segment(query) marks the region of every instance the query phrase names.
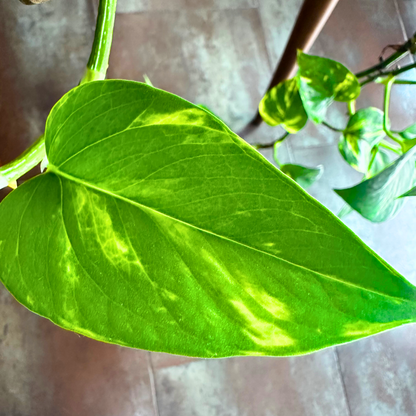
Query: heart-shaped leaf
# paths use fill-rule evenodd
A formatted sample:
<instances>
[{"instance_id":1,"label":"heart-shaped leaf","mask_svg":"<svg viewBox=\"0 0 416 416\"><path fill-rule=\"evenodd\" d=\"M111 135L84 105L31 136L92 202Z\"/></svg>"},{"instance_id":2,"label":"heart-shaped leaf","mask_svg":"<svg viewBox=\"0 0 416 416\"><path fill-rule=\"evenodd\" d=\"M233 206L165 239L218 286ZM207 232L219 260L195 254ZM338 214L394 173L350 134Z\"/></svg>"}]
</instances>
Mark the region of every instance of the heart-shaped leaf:
<instances>
[{"instance_id":1,"label":"heart-shaped leaf","mask_svg":"<svg viewBox=\"0 0 416 416\"><path fill-rule=\"evenodd\" d=\"M375 222L383 222L395 216L404 203L404 200L397 198L414 185L415 177L415 165L414 158L415 148L398 158L395 162L375 176L351 188L335 190L350 206L368 220Z\"/></svg>"},{"instance_id":2,"label":"heart-shaped leaf","mask_svg":"<svg viewBox=\"0 0 416 416\"><path fill-rule=\"evenodd\" d=\"M376 108L371 107L369 108L361 109L351 116L344 132L340 139L339 146L340 153L351 166L358 171L365 173L369 170L370 163L373 157L372 149L382 140L385 135L383 127L383 112Z\"/></svg>"},{"instance_id":3,"label":"heart-shaped leaf","mask_svg":"<svg viewBox=\"0 0 416 416\"><path fill-rule=\"evenodd\" d=\"M324 170L322 165L320 165L316 168L309 168L304 166L293 164L286 164L281 166L281 170L288 176L297 182L301 186L305 189L309 187L318 180L319 180L322 175Z\"/></svg>"},{"instance_id":4,"label":"heart-shaped leaf","mask_svg":"<svg viewBox=\"0 0 416 416\"><path fill-rule=\"evenodd\" d=\"M84 84L67 93L52 110L46 125L47 172L25 183L10 193L0 205L0 279L17 299L31 310L66 328L99 340L150 350L204 357L219 357L237 355L287 355L300 354L371 335L416 320L416 289L368 248L332 214L208 112L178 97L140 83L109 80Z\"/></svg>"},{"instance_id":5,"label":"heart-shaped leaf","mask_svg":"<svg viewBox=\"0 0 416 416\"><path fill-rule=\"evenodd\" d=\"M356 99L360 93L360 85L354 74L349 71L346 67L339 63L330 59L320 57L306 54L299 51L297 59L299 68L298 75L298 82L300 95L307 114L314 122L319 123L324 119L327 109L333 101L349 102Z\"/></svg>"},{"instance_id":6,"label":"heart-shaped leaf","mask_svg":"<svg viewBox=\"0 0 416 416\"><path fill-rule=\"evenodd\" d=\"M260 114L265 122L272 126L282 125L285 130L290 133L296 133L304 127L308 118L303 106L299 93L297 79L290 79L279 84L271 89L260 102L259 109Z\"/></svg>"}]
</instances>

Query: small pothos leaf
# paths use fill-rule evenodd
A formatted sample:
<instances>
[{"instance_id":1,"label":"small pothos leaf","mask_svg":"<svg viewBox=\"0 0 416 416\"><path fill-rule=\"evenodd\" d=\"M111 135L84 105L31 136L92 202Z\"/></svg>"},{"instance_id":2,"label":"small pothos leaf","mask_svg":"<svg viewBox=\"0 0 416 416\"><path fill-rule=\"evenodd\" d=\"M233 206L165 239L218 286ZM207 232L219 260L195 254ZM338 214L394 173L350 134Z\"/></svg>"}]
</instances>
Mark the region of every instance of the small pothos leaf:
<instances>
[{"instance_id":1,"label":"small pothos leaf","mask_svg":"<svg viewBox=\"0 0 416 416\"><path fill-rule=\"evenodd\" d=\"M360 85L355 75L351 72L343 65L330 59L306 54L299 50L297 59L299 70L297 75L300 95L307 114L314 122L319 123L324 119L327 109L334 101L348 102L356 99L360 93Z\"/></svg>"},{"instance_id":2,"label":"small pothos leaf","mask_svg":"<svg viewBox=\"0 0 416 416\"><path fill-rule=\"evenodd\" d=\"M311 168L299 165L293 164L285 164L280 167L283 172L292 179L305 189L306 189L319 180L322 175L324 170L322 165L320 165L316 168Z\"/></svg>"},{"instance_id":3,"label":"small pothos leaf","mask_svg":"<svg viewBox=\"0 0 416 416\"><path fill-rule=\"evenodd\" d=\"M304 127L308 118L303 106L299 93L297 79L293 78L294 79L287 80L279 84L266 93L259 106L259 112L265 122L272 126L282 125L283 128L289 133L296 133Z\"/></svg>"},{"instance_id":4,"label":"small pothos leaf","mask_svg":"<svg viewBox=\"0 0 416 416\"><path fill-rule=\"evenodd\" d=\"M412 187L415 181L415 175L416 171L415 167L414 156L416 149L416 148L403 155L388 167L375 176L372 177L351 188L336 190L334 191L341 197L355 210L368 220L375 222L383 222L395 216L404 203L404 199L398 199L405 191Z\"/></svg>"},{"instance_id":5,"label":"small pothos leaf","mask_svg":"<svg viewBox=\"0 0 416 416\"><path fill-rule=\"evenodd\" d=\"M378 109L370 106L369 108L361 109L351 116L340 140L339 147L340 152L344 159L356 170L363 173L367 173L373 158L373 148L382 140L385 135L383 127L383 112Z\"/></svg>"},{"instance_id":6,"label":"small pothos leaf","mask_svg":"<svg viewBox=\"0 0 416 416\"><path fill-rule=\"evenodd\" d=\"M405 153L409 150L416 145L416 124L413 124L404 130L398 133L398 134L402 140L401 144L403 152Z\"/></svg>"},{"instance_id":7,"label":"small pothos leaf","mask_svg":"<svg viewBox=\"0 0 416 416\"><path fill-rule=\"evenodd\" d=\"M53 108L46 125L46 151L49 164L46 172L26 182L8 195L0 205L0 278L17 300L33 311L68 329L99 340L148 350L203 357L220 357L238 355L286 355L301 354L374 334L416 320L416 289L367 247L332 214L208 112L178 97L143 84L129 81L109 80L84 84L67 93Z\"/></svg>"}]
</instances>

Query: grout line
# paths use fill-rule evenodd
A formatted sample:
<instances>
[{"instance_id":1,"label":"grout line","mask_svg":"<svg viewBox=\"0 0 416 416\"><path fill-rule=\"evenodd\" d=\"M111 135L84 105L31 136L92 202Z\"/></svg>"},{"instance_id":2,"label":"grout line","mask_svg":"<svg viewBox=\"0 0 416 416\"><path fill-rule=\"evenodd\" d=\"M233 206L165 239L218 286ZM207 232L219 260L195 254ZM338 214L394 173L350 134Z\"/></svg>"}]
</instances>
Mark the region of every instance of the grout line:
<instances>
[{"instance_id":1,"label":"grout line","mask_svg":"<svg viewBox=\"0 0 416 416\"><path fill-rule=\"evenodd\" d=\"M239 7L231 8L233 7L225 8L207 8L209 7L203 8L204 7L196 8L190 8L186 9L182 8L162 9L141 9L129 11L117 11L117 14L122 15L130 15L149 14L176 13L180 13L184 12L187 13L210 12L231 12L242 11L255 10L259 9L258 4L257 6L247 7Z\"/></svg>"},{"instance_id":2,"label":"grout line","mask_svg":"<svg viewBox=\"0 0 416 416\"><path fill-rule=\"evenodd\" d=\"M271 43L267 41L267 37L263 20L262 13L262 9L261 4L258 4L257 11L258 16L260 23L263 41L266 52L267 59L270 73L270 80L273 76L276 68L273 66L271 53L269 49L269 43ZM279 62L279 60L277 64L278 66Z\"/></svg>"},{"instance_id":3,"label":"grout line","mask_svg":"<svg viewBox=\"0 0 416 416\"><path fill-rule=\"evenodd\" d=\"M341 368L339 355L337 346L333 348L337 368L341 381L342 388L346 404L348 416L352 416L352 414L349 402L347 391L343 374Z\"/></svg>"},{"instance_id":4,"label":"grout line","mask_svg":"<svg viewBox=\"0 0 416 416\"><path fill-rule=\"evenodd\" d=\"M399 5L397 1L398 0L394 0L394 3L396 11L398 15L400 25L404 40L407 40L410 36L414 35L412 33L410 34L407 33L400 9ZM410 54L410 59L414 62L415 62L415 58L413 54Z\"/></svg>"},{"instance_id":5,"label":"grout line","mask_svg":"<svg viewBox=\"0 0 416 416\"><path fill-rule=\"evenodd\" d=\"M399 22L404 41L407 41L409 37L406 31L403 19L402 18L399 6L397 2L397 0L393 0L397 15L398 15Z\"/></svg>"},{"instance_id":6,"label":"grout line","mask_svg":"<svg viewBox=\"0 0 416 416\"><path fill-rule=\"evenodd\" d=\"M152 398L153 405L155 416L159 416L160 415L158 407L157 397L157 393L154 374L154 369L152 363L151 353L147 351L147 356L148 372L150 381Z\"/></svg>"}]
</instances>

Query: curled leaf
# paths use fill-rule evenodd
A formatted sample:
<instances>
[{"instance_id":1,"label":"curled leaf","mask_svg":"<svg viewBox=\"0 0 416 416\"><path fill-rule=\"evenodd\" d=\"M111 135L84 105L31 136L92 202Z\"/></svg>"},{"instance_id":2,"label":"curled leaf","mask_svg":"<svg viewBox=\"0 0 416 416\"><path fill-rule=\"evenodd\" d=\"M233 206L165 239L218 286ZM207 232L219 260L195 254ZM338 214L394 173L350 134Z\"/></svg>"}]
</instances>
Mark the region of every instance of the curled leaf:
<instances>
[{"instance_id":1,"label":"curled leaf","mask_svg":"<svg viewBox=\"0 0 416 416\"><path fill-rule=\"evenodd\" d=\"M305 126L308 118L303 106L300 96L296 79L290 79L279 84L271 89L262 100L259 106L259 112L265 122L270 125L273 126L281 125L287 132L292 134L297 132Z\"/></svg>"}]
</instances>

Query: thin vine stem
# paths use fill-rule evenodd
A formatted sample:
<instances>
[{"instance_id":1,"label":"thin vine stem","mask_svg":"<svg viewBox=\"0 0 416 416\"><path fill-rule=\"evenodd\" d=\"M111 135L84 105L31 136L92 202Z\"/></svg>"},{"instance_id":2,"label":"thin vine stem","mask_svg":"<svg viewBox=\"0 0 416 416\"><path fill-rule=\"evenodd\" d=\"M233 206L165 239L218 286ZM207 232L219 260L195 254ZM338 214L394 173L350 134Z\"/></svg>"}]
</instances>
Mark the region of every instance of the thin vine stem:
<instances>
[{"instance_id":1,"label":"thin vine stem","mask_svg":"<svg viewBox=\"0 0 416 416\"><path fill-rule=\"evenodd\" d=\"M285 132L282 136L272 142L264 144L259 143L255 144L252 144L253 147L258 150L261 149L269 148L273 148L274 147L276 143L284 141L290 134L291 133Z\"/></svg>"},{"instance_id":2,"label":"thin vine stem","mask_svg":"<svg viewBox=\"0 0 416 416\"><path fill-rule=\"evenodd\" d=\"M394 76L391 76L389 80L385 83L384 104L383 126L383 128L387 136L391 138L394 141L400 144L400 140L392 133L389 127L389 107L391 94L391 90L395 80Z\"/></svg>"},{"instance_id":3,"label":"thin vine stem","mask_svg":"<svg viewBox=\"0 0 416 416\"><path fill-rule=\"evenodd\" d=\"M351 116L355 114L356 110L356 101L354 100L347 102L348 112L348 114Z\"/></svg>"},{"instance_id":4,"label":"thin vine stem","mask_svg":"<svg viewBox=\"0 0 416 416\"><path fill-rule=\"evenodd\" d=\"M416 85L416 81L410 80L397 80L397 78L394 82L394 84L405 85Z\"/></svg>"},{"instance_id":5,"label":"thin vine stem","mask_svg":"<svg viewBox=\"0 0 416 416\"><path fill-rule=\"evenodd\" d=\"M410 64L398 69L377 74L368 78L360 83L361 87L372 82L375 81L380 78L392 76L394 77L416 68L416 63L412 63L414 64ZM398 82L399 84L405 82Z\"/></svg>"},{"instance_id":6,"label":"thin vine stem","mask_svg":"<svg viewBox=\"0 0 416 416\"><path fill-rule=\"evenodd\" d=\"M117 0L100 0L98 11L97 22L94 40L90 57L88 62L86 71L80 83L84 83L92 81L105 79L107 70L112 41ZM17 180L37 165L46 158L45 141L44 135L42 135L26 150L14 160L5 165L0 167L0 189L8 186L15 188Z\"/></svg>"},{"instance_id":7,"label":"thin vine stem","mask_svg":"<svg viewBox=\"0 0 416 416\"><path fill-rule=\"evenodd\" d=\"M379 146L391 151L399 155L402 155L402 152L400 148L396 147L388 142L387 141L383 141L379 143Z\"/></svg>"},{"instance_id":8,"label":"thin vine stem","mask_svg":"<svg viewBox=\"0 0 416 416\"><path fill-rule=\"evenodd\" d=\"M367 76L372 75L377 71L379 76L385 68L386 69L396 64L410 53L415 53L416 45L416 32L414 35L398 48L398 50L388 57L377 64L365 70L359 72L355 74L357 78L362 78Z\"/></svg>"},{"instance_id":9,"label":"thin vine stem","mask_svg":"<svg viewBox=\"0 0 416 416\"><path fill-rule=\"evenodd\" d=\"M362 78L373 74L376 72L380 72L379 73L384 69L388 68L400 61L402 59L409 54L409 50L401 50L394 53L389 57L378 64L375 65L367 69L357 73L354 75L358 78Z\"/></svg>"},{"instance_id":10,"label":"thin vine stem","mask_svg":"<svg viewBox=\"0 0 416 416\"><path fill-rule=\"evenodd\" d=\"M46 154L45 151L45 144L44 135L41 135L34 143L19 156L11 162L1 167L0 168L0 189L8 186L15 188L17 179L18 179L42 161Z\"/></svg>"},{"instance_id":11,"label":"thin vine stem","mask_svg":"<svg viewBox=\"0 0 416 416\"><path fill-rule=\"evenodd\" d=\"M322 121L321 124L333 131L342 133L343 131L344 133L344 129L342 129L335 127L331 125L327 122L326 121Z\"/></svg>"}]
</instances>

